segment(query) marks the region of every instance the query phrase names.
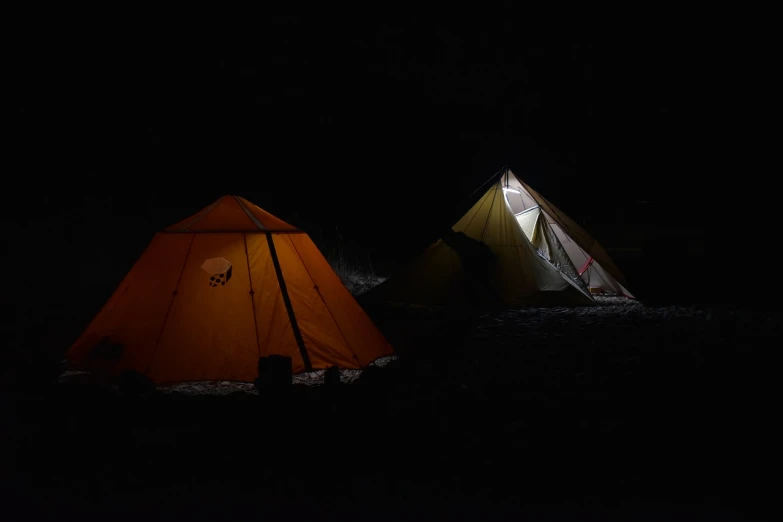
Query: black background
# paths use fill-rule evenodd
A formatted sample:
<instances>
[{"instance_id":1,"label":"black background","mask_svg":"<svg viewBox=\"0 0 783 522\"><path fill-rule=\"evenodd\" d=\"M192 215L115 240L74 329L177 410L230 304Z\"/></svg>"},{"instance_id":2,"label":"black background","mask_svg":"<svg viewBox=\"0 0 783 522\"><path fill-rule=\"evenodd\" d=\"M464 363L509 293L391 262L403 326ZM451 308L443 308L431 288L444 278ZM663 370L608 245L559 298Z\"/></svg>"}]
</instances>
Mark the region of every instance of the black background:
<instances>
[{"instance_id":1,"label":"black background","mask_svg":"<svg viewBox=\"0 0 783 522\"><path fill-rule=\"evenodd\" d=\"M6 328L10 340L43 335L63 347L85 326L158 230L193 213L225 194L239 194L306 231L327 252L341 235L347 254L387 274L430 242L472 204L469 193L505 164L581 224L609 249L612 254L629 279L630 291L651 302L722 302L735 300L739 286L764 299L771 283L746 283L741 274L764 233L772 207L762 203L771 171L757 160L768 143L747 120L758 114L756 101L765 83L754 76L758 69L744 48L715 39L665 36L584 43L550 42L533 45L519 39L525 25L510 13L493 24L412 16L339 26L301 17L265 17L237 44L217 47L209 39L174 37L152 42L142 30L116 36L110 27L99 35L75 33L65 38L29 38L15 49L6 65L12 94L6 94L9 156L3 217L8 280L5 297L14 328Z\"/></svg>"}]
</instances>

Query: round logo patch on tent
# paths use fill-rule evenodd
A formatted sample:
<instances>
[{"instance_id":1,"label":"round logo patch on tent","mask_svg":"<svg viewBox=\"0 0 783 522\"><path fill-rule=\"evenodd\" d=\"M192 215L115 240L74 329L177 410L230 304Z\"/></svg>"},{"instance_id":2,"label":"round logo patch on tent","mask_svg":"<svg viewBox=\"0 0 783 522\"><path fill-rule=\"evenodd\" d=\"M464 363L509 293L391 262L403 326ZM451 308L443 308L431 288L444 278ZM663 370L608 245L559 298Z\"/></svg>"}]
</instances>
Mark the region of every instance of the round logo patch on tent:
<instances>
[{"instance_id":1,"label":"round logo patch on tent","mask_svg":"<svg viewBox=\"0 0 783 522\"><path fill-rule=\"evenodd\" d=\"M209 276L209 286L212 287L224 286L230 279L232 274L232 266L231 262L221 257L206 260L201 267Z\"/></svg>"}]
</instances>

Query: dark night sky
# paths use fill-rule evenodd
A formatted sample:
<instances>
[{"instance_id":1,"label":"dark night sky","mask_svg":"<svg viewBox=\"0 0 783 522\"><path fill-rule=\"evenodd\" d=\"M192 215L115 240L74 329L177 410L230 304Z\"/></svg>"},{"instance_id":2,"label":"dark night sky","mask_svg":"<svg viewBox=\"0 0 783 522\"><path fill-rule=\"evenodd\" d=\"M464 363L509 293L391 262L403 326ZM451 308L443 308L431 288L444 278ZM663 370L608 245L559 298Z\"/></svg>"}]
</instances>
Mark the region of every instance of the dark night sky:
<instances>
[{"instance_id":1,"label":"dark night sky","mask_svg":"<svg viewBox=\"0 0 783 522\"><path fill-rule=\"evenodd\" d=\"M285 218L318 218L355 228L358 236L389 223L424 225L447 210L444 223L454 221L453 204L505 163L576 216L606 220L616 216L583 196L624 204L659 199L662 191L638 180L660 167L661 147L681 149L682 130L668 127L684 93L676 78L678 64L654 48L629 50L565 44L536 47L520 47L510 23L507 32L464 31L423 19L403 27L382 27L309 45L298 35L309 28L293 19L281 19L241 52L184 52L180 49L145 51L134 46L74 55L50 68L46 63L27 62L18 109L20 146L26 150L32 177L51 171L55 200L72 191L93 200L110 200L120 214L148 214L147 205L192 210L227 192L240 192ZM79 207L78 201L61 201L68 207Z\"/></svg>"},{"instance_id":2,"label":"dark night sky","mask_svg":"<svg viewBox=\"0 0 783 522\"><path fill-rule=\"evenodd\" d=\"M6 192L5 227L10 260L31 259L25 276L14 281L12 297L18 318L44 308L43 321L77 324L94 313L156 232L226 193L237 193L318 237L332 238L335 226L357 247L372 252L376 262L404 260L462 215L472 190L505 164L588 228L609 248L652 244L688 220L686 235L702 240L711 221L703 214L716 196L712 173L727 157L715 159L716 137L728 113L726 100L705 87L725 62L716 49L673 42L526 45L519 40L518 25L510 18L488 30L425 18L328 30L292 16L266 19L252 38L237 48L208 50L185 42L152 46L139 37L119 44L91 41L65 46L47 44L17 55L12 62L14 94L6 105L12 127L13 194ZM41 278L41 271L55 259L59 271Z\"/></svg>"}]
</instances>

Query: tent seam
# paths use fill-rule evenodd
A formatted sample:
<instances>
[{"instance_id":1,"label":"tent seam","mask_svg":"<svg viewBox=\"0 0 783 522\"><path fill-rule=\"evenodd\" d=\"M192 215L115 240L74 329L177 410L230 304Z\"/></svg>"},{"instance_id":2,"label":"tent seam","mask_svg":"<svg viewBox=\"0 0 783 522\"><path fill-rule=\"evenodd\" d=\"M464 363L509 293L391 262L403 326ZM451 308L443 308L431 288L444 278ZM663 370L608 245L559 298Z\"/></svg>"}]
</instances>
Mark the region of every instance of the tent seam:
<instances>
[{"instance_id":1,"label":"tent seam","mask_svg":"<svg viewBox=\"0 0 783 522\"><path fill-rule=\"evenodd\" d=\"M485 224L480 237L480 242L484 243L483 242L487 227L492 214L491 213L494 206L498 191L498 188L496 187L495 193L493 197ZM500 190L502 191L502 187Z\"/></svg>"},{"instance_id":2,"label":"tent seam","mask_svg":"<svg viewBox=\"0 0 783 522\"><path fill-rule=\"evenodd\" d=\"M148 375L151 370L152 366L159 351L159 345L164 331L169 319L171 310L173 306L174 300L178 294L178 289L187 264L195 237L195 235L192 235L186 254L184 258L174 291L173 291L165 317L158 335L153 353L144 375Z\"/></svg>"},{"instance_id":3,"label":"tent seam","mask_svg":"<svg viewBox=\"0 0 783 522\"><path fill-rule=\"evenodd\" d=\"M251 301L255 331L255 336L257 345L257 349L259 358L261 357L260 345L258 328L257 319L257 313L255 303L255 294L252 283L252 274L250 266L247 244L246 233L243 237L244 246L248 271Z\"/></svg>"},{"instance_id":4,"label":"tent seam","mask_svg":"<svg viewBox=\"0 0 783 522\"><path fill-rule=\"evenodd\" d=\"M471 193L469 197L473 197L476 193L480 191L482 187L483 187L494 180L499 174L502 178L502 175L507 168L508 167L504 166L498 171L494 174L488 179L480 185Z\"/></svg>"},{"instance_id":5,"label":"tent seam","mask_svg":"<svg viewBox=\"0 0 783 522\"><path fill-rule=\"evenodd\" d=\"M223 198L224 197L220 197L214 202L206 208L199 212L196 217L184 226L179 228L179 231L184 232L188 232L187 228L188 229L202 219L216 207Z\"/></svg>"},{"instance_id":6,"label":"tent seam","mask_svg":"<svg viewBox=\"0 0 783 522\"><path fill-rule=\"evenodd\" d=\"M295 244L291 241L293 247L312 282L320 298L330 315L335 325L357 361L361 366L361 362L352 347L333 314L329 306L326 302L308 268L301 256Z\"/></svg>"},{"instance_id":7,"label":"tent seam","mask_svg":"<svg viewBox=\"0 0 783 522\"><path fill-rule=\"evenodd\" d=\"M483 206L486 202L486 200L482 201L480 206L476 209L476 211L474 215L465 227L465 229L468 229L472 223L472 222L478 214L483 207Z\"/></svg>"},{"instance_id":8,"label":"tent seam","mask_svg":"<svg viewBox=\"0 0 783 522\"><path fill-rule=\"evenodd\" d=\"M249 210L240 199L238 196L233 196L233 197L240 207L247 215L254 224L261 230L266 230L266 228Z\"/></svg>"}]
</instances>

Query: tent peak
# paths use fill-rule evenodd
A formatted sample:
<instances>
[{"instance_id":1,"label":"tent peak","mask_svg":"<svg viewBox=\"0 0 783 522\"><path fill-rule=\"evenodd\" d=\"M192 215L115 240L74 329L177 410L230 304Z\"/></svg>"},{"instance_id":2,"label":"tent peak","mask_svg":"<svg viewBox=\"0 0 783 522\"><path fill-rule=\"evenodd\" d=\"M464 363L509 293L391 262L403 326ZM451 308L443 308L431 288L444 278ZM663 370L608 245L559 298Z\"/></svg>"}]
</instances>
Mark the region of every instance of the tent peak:
<instances>
[{"instance_id":1,"label":"tent peak","mask_svg":"<svg viewBox=\"0 0 783 522\"><path fill-rule=\"evenodd\" d=\"M270 232L288 232L292 233L301 232L300 230L259 207L241 196L232 194L225 194L195 214L165 229L164 232L195 233L218 233L245 232L249 233Z\"/></svg>"}]
</instances>

